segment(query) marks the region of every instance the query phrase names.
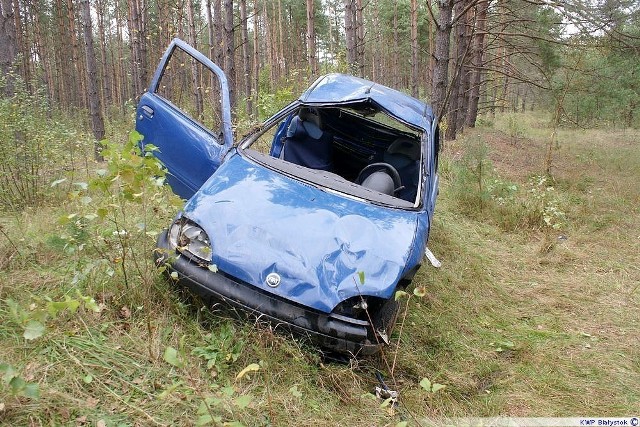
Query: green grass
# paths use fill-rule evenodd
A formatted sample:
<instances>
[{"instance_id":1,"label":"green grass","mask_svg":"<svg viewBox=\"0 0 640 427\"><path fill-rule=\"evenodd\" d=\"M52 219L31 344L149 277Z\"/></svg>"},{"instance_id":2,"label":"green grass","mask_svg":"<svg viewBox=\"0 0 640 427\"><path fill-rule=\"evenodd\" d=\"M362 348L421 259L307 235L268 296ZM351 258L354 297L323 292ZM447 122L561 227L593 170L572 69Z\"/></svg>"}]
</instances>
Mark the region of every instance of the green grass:
<instances>
[{"instance_id":1,"label":"green grass","mask_svg":"<svg viewBox=\"0 0 640 427\"><path fill-rule=\"evenodd\" d=\"M543 118L527 114L521 122L525 135L511 144L507 119L497 116L493 127L473 129L444 148L442 185L429 246L444 265L437 270L425 265L414 281L428 290L424 298L411 297L402 332L385 356L342 365L323 362L314 350L261 324L236 319L228 313L206 309L180 293L151 266L152 236L133 234L124 251L112 233L118 228L111 222L94 222L78 231L73 222L59 223L58 218L90 209L78 199L65 199L66 188L52 188L51 204L2 215L0 241L0 363L10 363L25 382L39 384L39 400L12 393L4 381L0 386L0 422L9 425L74 425L81 423L115 425L191 425L209 416L250 425L313 425L393 425L405 419L410 425L427 424L428 419L455 416L626 416L640 411L640 319L637 314L640 302L640 134L636 131L561 130L553 164L553 199L566 218L558 230L546 225L531 191L530 178L540 175L549 131ZM23 338L24 327L11 312L8 300L16 301L29 318L51 299L77 298L77 293L94 298L103 310L98 313L81 306L76 313L62 312L45 320L46 334L29 342ZM471 143L483 143L488 150L475 150L487 166L481 177L484 184L497 180L518 187L500 202L495 189L488 190L481 202L465 193L474 191L478 177L465 178ZM161 209L152 203L127 205L124 224L134 233L139 217L150 217L149 230L167 225L174 211L165 193ZM372 395L379 369L400 393L400 405L392 412ZM424 377L447 387L431 395L418 385ZM259 369L237 379L238 372L255 363ZM168 347L176 350L175 359L164 355ZM105 195L93 194L96 203Z\"/></svg>"}]
</instances>

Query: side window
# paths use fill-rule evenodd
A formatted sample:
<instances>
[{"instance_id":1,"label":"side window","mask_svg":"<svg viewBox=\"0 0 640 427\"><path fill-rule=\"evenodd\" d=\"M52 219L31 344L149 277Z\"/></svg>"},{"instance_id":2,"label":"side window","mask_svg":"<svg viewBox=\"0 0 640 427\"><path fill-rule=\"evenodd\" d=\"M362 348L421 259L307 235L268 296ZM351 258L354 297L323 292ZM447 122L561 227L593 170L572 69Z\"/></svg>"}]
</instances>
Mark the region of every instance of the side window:
<instances>
[{"instance_id":1,"label":"side window","mask_svg":"<svg viewBox=\"0 0 640 427\"><path fill-rule=\"evenodd\" d=\"M157 87L155 93L166 99L193 119L212 132L216 137L221 133L222 121L222 112L219 80L213 72L180 48L176 47L168 61Z\"/></svg>"},{"instance_id":2,"label":"side window","mask_svg":"<svg viewBox=\"0 0 640 427\"><path fill-rule=\"evenodd\" d=\"M258 151L263 154L268 155L271 153L272 147L275 141L276 134L279 128L279 125L274 125L263 133L262 135L258 136L251 146L251 149Z\"/></svg>"}]
</instances>

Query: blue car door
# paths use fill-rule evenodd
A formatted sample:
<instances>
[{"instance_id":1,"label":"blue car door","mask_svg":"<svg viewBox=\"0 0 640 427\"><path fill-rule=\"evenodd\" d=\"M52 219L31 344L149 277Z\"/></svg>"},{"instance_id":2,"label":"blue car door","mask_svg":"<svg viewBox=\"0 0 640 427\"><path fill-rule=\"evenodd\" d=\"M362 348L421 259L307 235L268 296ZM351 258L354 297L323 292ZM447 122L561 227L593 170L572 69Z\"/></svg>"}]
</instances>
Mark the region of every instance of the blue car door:
<instances>
[{"instance_id":1,"label":"blue car door","mask_svg":"<svg viewBox=\"0 0 640 427\"><path fill-rule=\"evenodd\" d=\"M136 121L136 130L144 137L140 145L152 144L159 149L153 153L163 162L169 173L167 180L175 193L186 199L190 198L212 174L219 166L224 156L233 144L229 95L227 80L222 70L204 55L180 39L174 39L169 46L159 64L148 89L142 96L137 108Z\"/></svg>"}]
</instances>

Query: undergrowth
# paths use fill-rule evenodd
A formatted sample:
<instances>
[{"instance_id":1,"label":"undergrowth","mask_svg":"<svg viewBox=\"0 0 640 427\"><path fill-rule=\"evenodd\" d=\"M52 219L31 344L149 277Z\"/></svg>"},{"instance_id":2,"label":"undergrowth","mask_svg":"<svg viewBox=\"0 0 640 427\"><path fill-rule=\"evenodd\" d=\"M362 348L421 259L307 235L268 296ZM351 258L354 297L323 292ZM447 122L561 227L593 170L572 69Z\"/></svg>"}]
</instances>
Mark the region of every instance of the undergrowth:
<instances>
[{"instance_id":1,"label":"undergrowth","mask_svg":"<svg viewBox=\"0 0 640 427\"><path fill-rule=\"evenodd\" d=\"M553 177L532 174L525 183L516 183L502 177L496 172L488 155L489 148L480 136L464 139L464 153L459 160L444 159L443 168L450 181L449 191L459 210L473 219L487 221L497 225L506 231L529 230L559 230L565 225L566 219L562 199L553 186Z\"/></svg>"},{"instance_id":2,"label":"undergrowth","mask_svg":"<svg viewBox=\"0 0 640 427\"><path fill-rule=\"evenodd\" d=\"M180 204L162 184L163 169L151 157L138 152L136 133L129 140L115 139L106 152L107 164L77 164L66 172L53 164L39 203L0 216L0 423L11 425L288 425L292 423L314 425L427 425L441 418L463 416L578 416L585 413L624 417L640 405L637 309L640 305L638 243L638 171L640 167L636 135L616 135L615 144L604 134L563 133L556 163L563 167L555 176L542 176L537 168L508 175L495 160L496 131L479 129L475 135L446 148L441 158L441 189L428 246L444 264L439 270L425 264L402 299L407 304L383 357L333 363L323 359L317 350L258 321L253 322L179 292L153 265L152 256L156 234L169 224ZM374 396L378 371L399 396L397 407L388 399ZM536 152L520 136L517 144L506 144L513 158Z\"/></svg>"}]
</instances>

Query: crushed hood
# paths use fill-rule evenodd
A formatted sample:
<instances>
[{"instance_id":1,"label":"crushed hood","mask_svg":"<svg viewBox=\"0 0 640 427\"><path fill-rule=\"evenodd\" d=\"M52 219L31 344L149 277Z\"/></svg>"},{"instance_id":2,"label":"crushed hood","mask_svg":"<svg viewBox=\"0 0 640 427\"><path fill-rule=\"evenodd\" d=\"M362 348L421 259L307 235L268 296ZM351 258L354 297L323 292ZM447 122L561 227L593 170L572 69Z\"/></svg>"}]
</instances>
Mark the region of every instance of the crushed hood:
<instances>
[{"instance_id":1,"label":"crushed hood","mask_svg":"<svg viewBox=\"0 0 640 427\"><path fill-rule=\"evenodd\" d=\"M212 244L212 262L223 272L266 291L328 313L343 300L360 294L390 298L399 280L403 277L417 227L416 212L378 206L344 197L309 185L252 162L236 153L228 158L218 170L186 204L184 214L205 229ZM269 273L277 273L281 279L279 286L272 288L265 283ZM360 271L365 273L365 282L361 286L358 277Z\"/></svg>"}]
</instances>

